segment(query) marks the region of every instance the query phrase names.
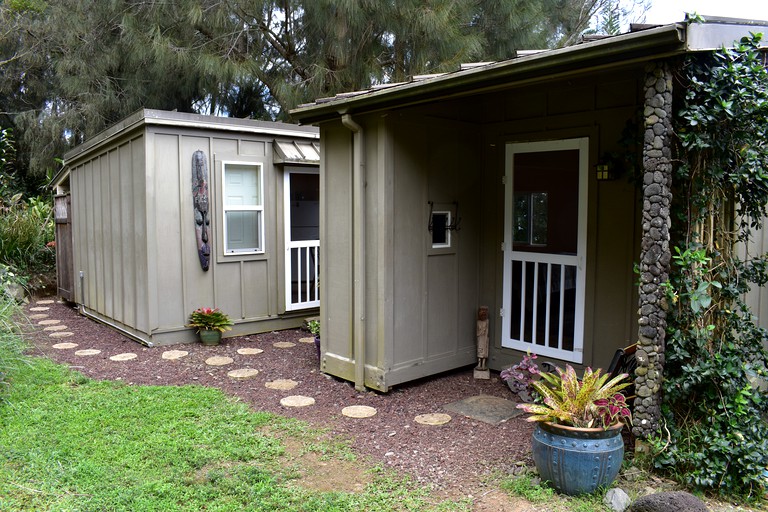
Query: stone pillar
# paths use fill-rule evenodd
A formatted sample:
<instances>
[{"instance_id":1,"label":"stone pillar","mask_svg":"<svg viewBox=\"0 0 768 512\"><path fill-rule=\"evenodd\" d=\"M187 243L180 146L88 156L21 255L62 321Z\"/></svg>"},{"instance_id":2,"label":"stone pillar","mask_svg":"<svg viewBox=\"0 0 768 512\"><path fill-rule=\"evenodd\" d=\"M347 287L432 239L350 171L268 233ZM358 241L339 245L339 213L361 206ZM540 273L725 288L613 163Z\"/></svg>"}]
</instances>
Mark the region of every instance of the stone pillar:
<instances>
[{"instance_id":1,"label":"stone pillar","mask_svg":"<svg viewBox=\"0 0 768 512\"><path fill-rule=\"evenodd\" d=\"M642 240L640 257L639 322L638 349L636 353L637 365L635 376L636 398L634 403L633 434L639 438L644 438L656 431L660 417L660 399L664 353L667 305L662 284L668 280L671 255L669 241L671 190L672 76L666 63L657 62L646 65L645 83L643 165L643 199Z\"/></svg>"}]
</instances>

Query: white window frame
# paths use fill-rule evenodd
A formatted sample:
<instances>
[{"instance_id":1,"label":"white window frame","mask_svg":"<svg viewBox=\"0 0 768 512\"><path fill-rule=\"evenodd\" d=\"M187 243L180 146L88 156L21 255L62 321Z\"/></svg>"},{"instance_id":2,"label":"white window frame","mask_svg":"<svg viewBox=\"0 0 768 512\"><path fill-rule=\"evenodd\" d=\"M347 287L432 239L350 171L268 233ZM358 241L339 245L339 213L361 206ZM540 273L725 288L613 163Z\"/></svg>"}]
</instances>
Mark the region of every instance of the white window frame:
<instances>
[{"instance_id":1,"label":"white window frame","mask_svg":"<svg viewBox=\"0 0 768 512\"><path fill-rule=\"evenodd\" d=\"M222 214L223 236L222 244L224 256L237 256L253 254L263 254L266 252L265 241L265 233L266 225L265 214L264 165L262 162L240 161L221 161L222 171L222 192L221 196ZM261 199L261 204L257 205L238 205L234 207L228 207L227 203L226 174L228 165L243 167L251 167L258 168L258 177L259 195ZM259 248L249 249L229 249L227 245L228 241L228 230L227 213L233 211L256 211L261 212L259 220L260 224L259 229Z\"/></svg>"}]
</instances>

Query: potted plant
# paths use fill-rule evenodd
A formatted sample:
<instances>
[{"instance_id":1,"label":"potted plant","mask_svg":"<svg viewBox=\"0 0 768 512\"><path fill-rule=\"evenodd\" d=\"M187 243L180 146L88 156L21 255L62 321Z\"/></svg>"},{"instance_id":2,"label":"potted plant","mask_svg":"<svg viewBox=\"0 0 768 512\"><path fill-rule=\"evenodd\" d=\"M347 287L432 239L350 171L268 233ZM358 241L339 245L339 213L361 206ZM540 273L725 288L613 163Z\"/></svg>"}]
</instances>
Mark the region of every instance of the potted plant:
<instances>
[{"instance_id":1,"label":"potted plant","mask_svg":"<svg viewBox=\"0 0 768 512\"><path fill-rule=\"evenodd\" d=\"M558 491L571 495L594 492L598 487L610 485L617 476L623 460L624 445L621 433L623 426L631 424L631 414L621 390L630 385L627 374L622 374L610 379L608 374L601 375L601 370L586 369L580 380L571 365L566 365L566 370L556 368L556 373L541 373L541 379L530 384L539 396L541 403L519 404L517 407L531 414L527 421L538 422L533 434L532 447L534 462L542 478L551 482Z\"/></svg>"},{"instance_id":2,"label":"potted plant","mask_svg":"<svg viewBox=\"0 0 768 512\"><path fill-rule=\"evenodd\" d=\"M219 344L223 332L231 330L233 323L229 317L218 308L212 308L202 307L193 311L190 315L188 327L195 327L203 345L215 345Z\"/></svg>"}]
</instances>

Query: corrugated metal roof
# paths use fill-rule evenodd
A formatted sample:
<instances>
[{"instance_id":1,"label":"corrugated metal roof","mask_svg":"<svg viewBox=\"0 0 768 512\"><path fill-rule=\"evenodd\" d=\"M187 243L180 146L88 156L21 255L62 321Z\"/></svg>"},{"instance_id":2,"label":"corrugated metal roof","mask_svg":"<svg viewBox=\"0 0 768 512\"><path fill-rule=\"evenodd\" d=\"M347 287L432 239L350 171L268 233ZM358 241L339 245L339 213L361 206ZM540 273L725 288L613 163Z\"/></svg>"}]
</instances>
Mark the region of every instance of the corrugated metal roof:
<instances>
[{"instance_id":1,"label":"corrugated metal roof","mask_svg":"<svg viewBox=\"0 0 768 512\"><path fill-rule=\"evenodd\" d=\"M292 141L276 140L273 142L274 156L273 161L277 164L293 163L294 164L312 164L319 165L320 157L320 148L318 143L298 141L294 140Z\"/></svg>"}]
</instances>

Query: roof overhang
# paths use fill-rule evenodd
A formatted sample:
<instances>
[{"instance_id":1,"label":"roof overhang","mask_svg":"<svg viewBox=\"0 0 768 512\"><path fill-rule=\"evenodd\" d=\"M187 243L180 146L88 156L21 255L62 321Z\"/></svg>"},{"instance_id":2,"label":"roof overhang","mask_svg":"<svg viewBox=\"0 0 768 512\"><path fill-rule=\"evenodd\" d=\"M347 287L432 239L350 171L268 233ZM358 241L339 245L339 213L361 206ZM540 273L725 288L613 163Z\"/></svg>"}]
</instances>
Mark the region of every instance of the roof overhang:
<instances>
[{"instance_id":1,"label":"roof overhang","mask_svg":"<svg viewBox=\"0 0 768 512\"><path fill-rule=\"evenodd\" d=\"M167 126L171 127L246 133L268 136L315 140L319 139L319 133L316 128L285 123L194 114L148 109L142 109L92 137L68 152L64 156L65 165L95 148L136 129L149 126Z\"/></svg>"},{"instance_id":2,"label":"roof overhang","mask_svg":"<svg viewBox=\"0 0 768 512\"><path fill-rule=\"evenodd\" d=\"M170 127L245 133L303 142L308 144L319 139L319 130L315 127L275 122L204 115L149 109L142 109L97 134L71 150L64 155L64 165L49 182L49 188L56 188L66 180L71 165L100 147L137 130L152 126L166 126Z\"/></svg>"},{"instance_id":3,"label":"roof overhang","mask_svg":"<svg viewBox=\"0 0 768 512\"><path fill-rule=\"evenodd\" d=\"M416 81L375 87L369 90L342 94L300 106L290 112L294 119L304 124L320 123L347 114L375 111L500 90L557 78L562 78L680 55L691 52L714 49L732 43L751 32L768 32L768 22L761 22L723 18L708 18L706 23L675 23L588 42L564 48L521 55L513 59L464 69Z\"/></svg>"}]
</instances>

